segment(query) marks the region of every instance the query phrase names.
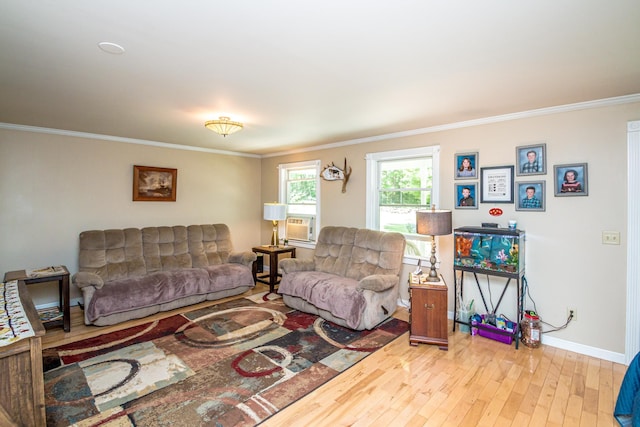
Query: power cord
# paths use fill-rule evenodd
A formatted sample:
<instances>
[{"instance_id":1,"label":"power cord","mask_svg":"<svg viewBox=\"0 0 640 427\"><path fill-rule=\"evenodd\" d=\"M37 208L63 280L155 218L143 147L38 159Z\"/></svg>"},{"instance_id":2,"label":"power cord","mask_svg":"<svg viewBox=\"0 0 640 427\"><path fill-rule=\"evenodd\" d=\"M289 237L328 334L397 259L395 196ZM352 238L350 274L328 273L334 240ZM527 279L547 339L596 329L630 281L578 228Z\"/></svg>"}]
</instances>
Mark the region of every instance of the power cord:
<instances>
[{"instance_id":1,"label":"power cord","mask_svg":"<svg viewBox=\"0 0 640 427\"><path fill-rule=\"evenodd\" d=\"M542 320L542 317L540 317L540 323L544 324L553 328L545 331L541 330L541 333L548 333L558 331L566 328L572 320L574 316L573 310L570 313L565 323L560 326L556 326ZM524 307L524 303L525 295L530 299L533 305L535 312L539 314L536 304L532 297L531 297L527 279L523 276L523 285L525 290L522 297L523 301L522 307Z\"/></svg>"}]
</instances>

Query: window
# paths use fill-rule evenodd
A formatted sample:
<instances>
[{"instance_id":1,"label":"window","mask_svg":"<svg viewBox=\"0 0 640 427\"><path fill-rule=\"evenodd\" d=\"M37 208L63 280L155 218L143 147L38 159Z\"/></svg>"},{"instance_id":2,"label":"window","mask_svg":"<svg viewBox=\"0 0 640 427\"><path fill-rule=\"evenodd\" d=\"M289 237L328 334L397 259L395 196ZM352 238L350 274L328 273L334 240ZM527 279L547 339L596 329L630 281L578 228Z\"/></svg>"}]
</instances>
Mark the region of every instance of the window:
<instances>
[{"instance_id":1,"label":"window","mask_svg":"<svg viewBox=\"0 0 640 427\"><path fill-rule=\"evenodd\" d=\"M408 241L405 256L412 257L430 257L431 245L431 236L418 235L416 231L416 211L430 208L432 204L438 205L439 146L377 153L370 153L366 155L367 168L367 228L384 231L395 231L403 233Z\"/></svg>"},{"instance_id":2,"label":"window","mask_svg":"<svg viewBox=\"0 0 640 427\"><path fill-rule=\"evenodd\" d=\"M320 164L320 160L283 164L279 165L279 202L287 204L287 216L294 216L309 217L313 218L313 240L315 240L319 226L319 218Z\"/></svg>"}]
</instances>

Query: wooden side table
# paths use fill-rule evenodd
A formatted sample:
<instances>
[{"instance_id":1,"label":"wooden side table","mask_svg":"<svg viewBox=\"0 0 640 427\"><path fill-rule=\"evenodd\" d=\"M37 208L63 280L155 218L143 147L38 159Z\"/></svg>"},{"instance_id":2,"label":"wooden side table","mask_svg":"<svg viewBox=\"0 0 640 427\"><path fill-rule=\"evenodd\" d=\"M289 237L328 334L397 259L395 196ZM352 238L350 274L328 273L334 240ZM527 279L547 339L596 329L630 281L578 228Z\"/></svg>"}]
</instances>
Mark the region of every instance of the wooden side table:
<instances>
[{"instance_id":1,"label":"wooden side table","mask_svg":"<svg viewBox=\"0 0 640 427\"><path fill-rule=\"evenodd\" d=\"M415 284L410 285L410 345L416 345L419 343L434 344L438 345L441 350L448 350L447 303L447 285Z\"/></svg>"},{"instance_id":2,"label":"wooden side table","mask_svg":"<svg viewBox=\"0 0 640 427\"><path fill-rule=\"evenodd\" d=\"M69 280L70 274L66 266L58 266L63 268L63 272L56 274L38 277L28 277L25 270L20 270L7 272L4 277L5 282L16 280L23 280L26 285L47 282L58 282L58 292L60 308L63 314L63 318L56 320L43 323L46 329L58 326L63 326L65 332L70 332L70 297Z\"/></svg>"},{"instance_id":3,"label":"wooden side table","mask_svg":"<svg viewBox=\"0 0 640 427\"><path fill-rule=\"evenodd\" d=\"M278 272L278 262L280 254L290 253L292 258L296 258L296 248L291 246L273 246L265 245L263 246L257 246L252 248L253 252L269 255L269 273L258 275L256 266L254 265L253 271L254 281L264 283L269 285L271 294L275 291L275 287L279 282L278 278L282 276Z\"/></svg>"}]
</instances>

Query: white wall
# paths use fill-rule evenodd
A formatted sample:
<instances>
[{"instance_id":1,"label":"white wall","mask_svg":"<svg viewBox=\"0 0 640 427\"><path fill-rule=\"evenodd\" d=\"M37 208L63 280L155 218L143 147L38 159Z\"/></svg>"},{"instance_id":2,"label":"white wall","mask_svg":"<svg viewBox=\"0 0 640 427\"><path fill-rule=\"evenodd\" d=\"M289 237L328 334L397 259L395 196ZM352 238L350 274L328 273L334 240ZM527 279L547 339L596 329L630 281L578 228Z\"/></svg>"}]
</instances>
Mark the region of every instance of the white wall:
<instances>
[{"instance_id":1,"label":"white wall","mask_svg":"<svg viewBox=\"0 0 640 427\"><path fill-rule=\"evenodd\" d=\"M260 176L260 159L72 137L0 129L0 273L32 267L63 264L74 274L78 269L78 234L83 230L150 226L225 223L230 227L235 250L248 250L259 241L260 226L257 219L261 213L259 180ZM177 202L132 202L133 165L177 168ZM29 285L36 305L46 305L56 300L56 286L44 285ZM81 297L78 289L72 286L71 299Z\"/></svg>"},{"instance_id":2,"label":"white wall","mask_svg":"<svg viewBox=\"0 0 640 427\"><path fill-rule=\"evenodd\" d=\"M505 227L509 219L517 219L519 228L526 230L526 275L530 288L530 293L543 320L557 326L564 324L568 305L578 310L578 319L565 330L546 335L544 339L573 343L576 347L599 349L609 358L623 360L625 337L627 191L626 186L626 135L627 121L640 118L640 103L595 106L591 108L526 116L521 118L416 135L324 150L264 158L262 172L263 200L268 200L277 188L276 164L320 158L323 165L333 162L341 164L345 156L353 168L346 194L340 192L340 183L322 181L322 225L343 225L365 227L365 153L424 146L441 145L441 202L439 208L451 209L455 206L454 191L454 153L478 151L480 167L515 165L516 147L536 143L545 143L547 148L547 174L524 177L516 176L515 181L546 180L546 212L515 211L515 204L480 204L478 210L453 210L454 227L479 225L483 222L496 222ZM584 197L553 197L553 164L588 163L589 196ZM449 285L449 311L453 310L453 274L452 269L453 235L439 238L441 272ZM515 286L510 286L498 313L515 316L516 305ZM614 246L601 244L601 233L605 230L620 231L622 245ZM472 292L476 286L472 276L467 276L465 287L468 299L475 298L477 307L480 302L478 295ZM493 302L497 302L503 279L491 277ZM505 214L497 219L487 213L491 207L501 207ZM408 298L407 285L403 282L402 297ZM533 304L527 299L526 308L533 308ZM415 267L406 266L405 274Z\"/></svg>"}]
</instances>

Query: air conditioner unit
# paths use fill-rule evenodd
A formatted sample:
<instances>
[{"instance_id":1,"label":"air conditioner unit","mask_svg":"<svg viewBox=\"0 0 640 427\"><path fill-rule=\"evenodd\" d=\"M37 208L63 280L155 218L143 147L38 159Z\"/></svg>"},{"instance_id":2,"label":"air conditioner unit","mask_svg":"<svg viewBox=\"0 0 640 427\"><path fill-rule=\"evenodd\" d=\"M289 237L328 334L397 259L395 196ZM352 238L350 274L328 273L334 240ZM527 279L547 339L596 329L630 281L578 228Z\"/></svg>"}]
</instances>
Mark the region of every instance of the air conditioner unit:
<instances>
[{"instance_id":1,"label":"air conditioner unit","mask_svg":"<svg viewBox=\"0 0 640 427\"><path fill-rule=\"evenodd\" d=\"M310 241L314 240L315 217L313 216L298 215L296 216L288 217L286 221L286 238L289 240Z\"/></svg>"}]
</instances>

